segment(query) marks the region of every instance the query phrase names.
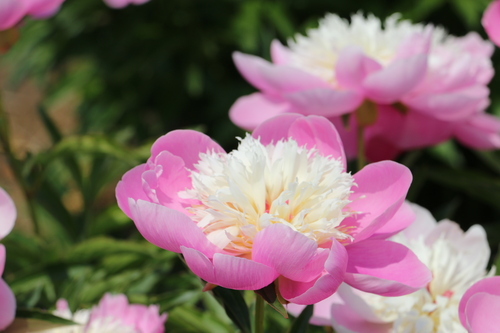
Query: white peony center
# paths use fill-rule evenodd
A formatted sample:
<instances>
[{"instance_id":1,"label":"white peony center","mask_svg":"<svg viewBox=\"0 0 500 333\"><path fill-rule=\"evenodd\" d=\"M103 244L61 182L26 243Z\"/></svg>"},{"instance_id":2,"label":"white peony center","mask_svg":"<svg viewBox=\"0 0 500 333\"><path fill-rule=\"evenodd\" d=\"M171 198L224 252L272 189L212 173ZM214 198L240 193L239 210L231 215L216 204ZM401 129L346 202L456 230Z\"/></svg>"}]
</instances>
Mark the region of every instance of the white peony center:
<instances>
[{"instance_id":1,"label":"white peony center","mask_svg":"<svg viewBox=\"0 0 500 333\"><path fill-rule=\"evenodd\" d=\"M344 171L340 160L322 156L314 147L299 146L295 140L290 139L265 146L248 134L240 143L238 149L226 154L210 153L200 154L200 160L191 173L193 189L179 192L179 196L198 200L201 204L189 208L193 218L204 232L209 240L220 248L237 255L245 256L251 253L254 238L257 233L268 226L278 223L284 224L301 233L320 244L325 243L334 238L341 240L348 240L350 230L339 226L343 219L352 213L346 209L353 184L353 176Z\"/></svg>"},{"instance_id":2,"label":"white peony center","mask_svg":"<svg viewBox=\"0 0 500 333\"><path fill-rule=\"evenodd\" d=\"M307 36L296 35L294 40L288 40L288 46L291 51L290 60L291 65L321 78L337 87L335 75L335 68L339 55L343 49L354 46L359 48L368 56L376 60L383 66L391 62L397 54L405 40L417 34L432 32L432 44L442 43L447 35L444 29L430 25L414 24L406 20L400 20L400 14L390 15L383 24L377 17L370 15L366 17L359 13L353 15L350 22L333 14L328 14L320 20L317 28L308 30Z\"/></svg>"}]
</instances>

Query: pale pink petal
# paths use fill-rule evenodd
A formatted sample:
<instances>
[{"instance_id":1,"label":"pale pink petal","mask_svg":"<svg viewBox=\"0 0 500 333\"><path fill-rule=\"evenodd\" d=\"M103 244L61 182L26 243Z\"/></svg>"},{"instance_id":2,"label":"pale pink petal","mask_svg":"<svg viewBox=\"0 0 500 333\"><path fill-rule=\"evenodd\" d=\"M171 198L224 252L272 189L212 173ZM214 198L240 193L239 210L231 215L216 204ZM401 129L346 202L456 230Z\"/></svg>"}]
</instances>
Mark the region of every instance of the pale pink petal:
<instances>
[{"instance_id":1,"label":"pale pink petal","mask_svg":"<svg viewBox=\"0 0 500 333\"><path fill-rule=\"evenodd\" d=\"M109 7L117 9L123 8L131 4L139 5L147 2L150 0L104 0L104 1Z\"/></svg>"},{"instance_id":2,"label":"pale pink petal","mask_svg":"<svg viewBox=\"0 0 500 333\"><path fill-rule=\"evenodd\" d=\"M401 124L402 134L399 140L396 142L398 147L403 150L407 150L435 145L444 141L452 137L452 123L440 120L432 116L410 109L404 117L402 126Z\"/></svg>"},{"instance_id":3,"label":"pale pink petal","mask_svg":"<svg viewBox=\"0 0 500 333\"><path fill-rule=\"evenodd\" d=\"M229 117L234 124L246 130L252 131L263 122L273 117L289 111L290 113L293 108L290 103L284 100L280 97L277 97L260 93L254 93L250 95L241 97L231 106L229 113Z\"/></svg>"},{"instance_id":4,"label":"pale pink petal","mask_svg":"<svg viewBox=\"0 0 500 333\"><path fill-rule=\"evenodd\" d=\"M363 50L358 47L347 47L340 52L335 68L335 75L338 82L343 88L354 89L358 90L362 88L363 82L368 75L374 72L381 70L382 66L378 62L364 54Z\"/></svg>"},{"instance_id":5,"label":"pale pink petal","mask_svg":"<svg viewBox=\"0 0 500 333\"><path fill-rule=\"evenodd\" d=\"M210 243L200 228L187 216L175 210L156 204L141 200L136 201L130 198L129 203L134 222L139 231L147 241L159 247L173 252L180 253L180 246L184 246L198 250L210 257L216 252L220 252L220 250Z\"/></svg>"},{"instance_id":6,"label":"pale pink petal","mask_svg":"<svg viewBox=\"0 0 500 333\"><path fill-rule=\"evenodd\" d=\"M482 24L490 39L492 41L497 45L500 45L500 1L496 0L497 1L492 1L488 7L485 11L482 18Z\"/></svg>"},{"instance_id":7,"label":"pale pink petal","mask_svg":"<svg viewBox=\"0 0 500 333\"><path fill-rule=\"evenodd\" d=\"M460 319L465 328L467 327L468 307L468 302L475 294L480 293L486 293L494 296L500 299L500 276L491 277L485 278L477 282L469 288L461 298L458 311ZM472 307L469 311L473 311Z\"/></svg>"},{"instance_id":8,"label":"pale pink petal","mask_svg":"<svg viewBox=\"0 0 500 333\"><path fill-rule=\"evenodd\" d=\"M415 254L403 245L389 241L377 240L367 240L362 242L351 244L346 247L349 259L345 277L345 282L355 288L367 292L378 294L384 296L399 296L411 293L423 287L432 279L432 275L428 268L417 258Z\"/></svg>"},{"instance_id":9,"label":"pale pink petal","mask_svg":"<svg viewBox=\"0 0 500 333\"><path fill-rule=\"evenodd\" d=\"M310 89L284 94L283 97L291 103L300 113L308 115L316 115L328 117L338 116L344 114L354 111L363 102L363 96L358 92L351 90L347 90L343 91L339 90L334 90L330 88L317 88L311 87Z\"/></svg>"},{"instance_id":10,"label":"pale pink petal","mask_svg":"<svg viewBox=\"0 0 500 333\"><path fill-rule=\"evenodd\" d=\"M118 183L115 192L116 197L119 208L130 218L132 218L132 214L130 210L129 203L129 198L137 200L151 201L145 193L142 186L142 176L146 169L146 164L142 164L133 168L125 173L122 178Z\"/></svg>"},{"instance_id":11,"label":"pale pink petal","mask_svg":"<svg viewBox=\"0 0 500 333\"><path fill-rule=\"evenodd\" d=\"M193 249L181 247L182 252L189 268L197 275L207 282L227 288L238 290L258 290L270 284L280 275L272 268L263 264L246 259L218 253L214 255L212 262L202 253Z\"/></svg>"},{"instance_id":12,"label":"pale pink petal","mask_svg":"<svg viewBox=\"0 0 500 333\"><path fill-rule=\"evenodd\" d=\"M273 94L278 95L284 93L316 88L327 88L330 86L327 83L319 78L293 67L288 66L274 65L265 60L258 57L237 52L233 52L233 59L237 68L245 79L260 90L269 94Z\"/></svg>"},{"instance_id":13,"label":"pale pink petal","mask_svg":"<svg viewBox=\"0 0 500 333\"><path fill-rule=\"evenodd\" d=\"M26 9L23 2L19 0L2 0L0 3L0 30L3 30L11 28L21 20L26 13Z\"/></svg>"},{"instance_id":14,"label":"pale pink petal","mask_svg":"<svg viewBox=\"0 0 500 333\"><path fill-rule=\"evenodd\" d=\"M432 232L436 226L437 222L430 212L426 209L420 206L415 204L409 203L415 215L415 219L413 223L404 230L403 233L407 239L417 239L421 236L425 237L424 238Z\"/></svg>"},{"instance_id":15,"label":"pale pink petal","mask_svg":"<svg viewBox=\"0 0 500 333\"><path fill-rule=\"evenodd\" d=\"M300 233L283 224L274 224L259 232L254 239L252 255L252 260L274 268L279 274L295 281L308 282L318 277L323 270L329 251L326 249L318 249L317 243Z\"/></svg>"},{"instance_id":16,"label":"pale pink petal","mask_svg":"<svg viewBox=\"0 0 500 333\"><path fill-rule=\"evenodd\" d=\"M343 281L348 258L345 247L335 240L333 240L329 255L327 260L325 263L325 274L315 281L303 283L304 282L297 282L280 276L279 284L280 292L283 297L290 302L298 304L313 304L321 301L332 295Z\"/></svg>"},{"instance_id":17,"label":"pale pink petal","mask_svg":"<svg viewBox=\"0 0 500 333\"><path fill-rule=\"evenodd\" d=\"M271 56L271 58L274 64L279 65L284 65L288 63L289 61L289 55L290 53L289 49L282 45L279 41L275 39L275 40L272 41L270 50Z\"/></svg>"},{"instance_id":18,"label":"pale pink petal","mask_svg":"<svg viewBox=\"0 0 500 333\"><path fill-rule=\"evenodd\" d=\"M386 323L390 321L381 319L377 313L375 308L364 299L361 295L365 293L358 291L345 283L342 283L337 292L339 298L342 302L335 302L339 305L344 304L349 307L354 311L355 311L362 321L367 321L373 323Z\"/></svg>"},{"instance_id":19,"label":"pale pink petal","mask_svg":"<svg viewBox=\"0 0 500 333\"><path fill-rule=\"evenodd\" d=\"M8 285L0 277L0 330L4 329L10 325L14 319L16 310L16 302L15 297Z\"/></svg>"},{"instance_id":20,"label":"pale pink petal","mask_svg":"<svg viewBox=\"0 0 500 333\"><path fill-rule=\"evenodd\" d=\"M352 234L355 238L355 241L360 241L369 237L390 220L397 211L402 203L403 203L412 180L412 176L410 170L406 167L400 164L390 161L385 161L370 164L354 175L354 179L357 186L349 199L353 201L348 206L350 210L358 213L344 219L341 224L346 226L357 227ZM393 224L392 228L397 227Z\"/></svg>"},{"instance_id":21,"label":"pale pink petal","mask_svg":"<svg viewBox=\"0 0 500 333\"><path fill-rule=\"evenodd\" d=\"M151 149L151 159L155 159L157 155L164 151L168 151L174 155L181 157L184 161L185 165L188 169L193 169L193 165L199 161L199 154L213 151L217 153L224 153L224 150L215 142L211 138L204 134L193 130L176 130L170 132L156 140Z\"/></svg>"},{"instance_id":22,"label":"pale pink petal","mask_svg":"<svg viewBox=\"0 0 500 333\"><path fill-rule=\"evenodd\" d=\"M467 301L466 309L465 310L467 323L467 327L471 333L489 333L496 332L500 326L500 320L499 316L500 312L500 296L491 294L484 292L473 294L473 296ZM500 284L496 287L500 289Z\"/></svg>"},{"instance_id":23,"label":"pale pink petal","mask_svg":"<svg viewBox=\"0 0 500 333\"><path fill-rule=\"evenodd\" d=\"M6 236L10 233L14 226L17 215L17 212L14 203L8 194L0 187L0 240Z\"/></svg>"},{"instance_id":24,"label":"pale pink petal","mask_svg":"<svg viewBox=\"0 0 500 333\"><path fill-rule=\"evenodd\" d=\"M347 120L346 124L342 118L343 117L334 117L328 118L334 125L343 143L345 153L348 161L349 160L355 159L357 155L357 132L356 130L357 124L354 116L350 115Z\"/></svg>"},{"instance_id":25,"label":"pale pink petal","mask_svg":"<svg viewBox=\"0 0 500 333\"><path fill-rule=\"evenodd\" d=\"M407 227L411 225L415 220L415 214L410 205L410 204L405 202L401 206L390 220L384 225L377 230L370 238L385 239L399 232L404 230L406 231Z\"/></svg>"},{"instance_id":26,"label":"pale pink petal","mask_svg":"<svg viewBox=\"0 0 500 333\"><path fill-rule=\"evenodd\" d=\"M484 100L487 99L489 92L488 88L483 86L474 86L462 90L449 92L423 94L413 97L406 98L403 100L405 105L416 111L421 112L431 117L443 120L450 121L462 120L476 112L483 106Z\"/></svg>"},{"instance_id":27,"label":"pale pink petal","mask_svg":"<svg viewBox=\"0 0 500 333\"><path fill-rule=\"evenodd\" d=\"M377 323L369 321L362 317L352 308L348 306L340 304L333 304L331 308L331 321L336 333L388 333L392 332L392 324L388 323Z\"/></svg>"},{"instance_id":28,"label":"pale pink petal","mask_svg":"<svg viewBox=\"0 0 500 333\"><path fill-rule=\"evenodd\" d=\"M460 142L469 147L476 149L500 149L500 119L489 114L481 113L471 117L465 121L456 124L453 130L455 136Z\"/></svg>"},{"instance_id":29,"label":"pale pink petal","mask_svg":"<svg viewBox=\"0 0 500 333\"><path fill-rule=\"evenodd\" d=\"M430 50L432 42L432 38L433 28L429 27L425 27L423 31L419 32L415 32L408 35L406 39L399 44L395 59L404 59L413 56L421 54L428 54Z\"/></svg>"},{"instance_id":30,"label":"pale pink petal","mask_svg":"<svg viewBox=\"0 0 500 333\"><path fill-rule=\"evenodd\" d=\"M298 142L299 145L305 145L309 149L315 147L324 156L330 156L334 159L340 159L343 164L345 171L346 167L346 157L344 151L342 142L336 128L326 118L315 116L309 116L307 117L299 118L290 126L289 135Z\"/></svg>"},{"instance_id":31,"label":"pale pink petal","mask_svg":"<svg viewBox=\"0 0 500 333\"><path fill-rule=\"evenodd\" d=\"M334 293L334 294L323 300L315 304L314 303L314 307L313 314L309 322L314 325L321 326L331 326L331 306L334 304L344 304L338 293ZM300 314L306 306L292 303L286 305L287 311L296 317L300 315Z\"/></svg>"},{"instance_id":32,"label":"pale pink petal","mask_svg":"<svg viewBox=\"0 0 500 333\"><path fill-rule=\"evenodd\" d=\"M260 138L260 142L264 145L268 145L272 143L275 143L281 140L286 140L289 136L289 130L292 124L298 119L303 118L303 116L299 114L289 113L277 116L265 121L261 124L253 131L252 136L255 138Z\"/></svg>"},{"instance_id":33,"label":"pale pink petal","mask_svg":"<svg viewBox=\"0 0 500 333\"><path fill-rule=\"evenodd\" d=\"M388 104L396 102L404 95L412 90L425 76L427 68L427 55L423 54L419 54L408 58L396 60L383 69L373 73L368 76L363 83L364 90L366 94L370 99L379 103Z\"/></svg>"}]
</instances>

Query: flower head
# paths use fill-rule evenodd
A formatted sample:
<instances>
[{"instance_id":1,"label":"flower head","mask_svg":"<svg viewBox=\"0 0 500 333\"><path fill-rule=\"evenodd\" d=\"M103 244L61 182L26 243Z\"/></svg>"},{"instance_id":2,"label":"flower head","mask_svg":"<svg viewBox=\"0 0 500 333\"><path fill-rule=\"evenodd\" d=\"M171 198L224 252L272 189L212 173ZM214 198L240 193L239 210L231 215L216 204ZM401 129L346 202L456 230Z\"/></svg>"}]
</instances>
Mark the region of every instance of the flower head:
<instances>
[{"instance_id":1,"label":"flower head","mask_svg":"<svg viewBox=\"0 0 500 333\"><path fill-rule=\"evenodd\" d=\"M459 306L459 311L460 321L469 333L486 333L493 332L498 329L500 322L498 315L500 308L500 276L491 277L485 278L477 282L466 291L461 300Z\"/></svg>"},{"instance_id":2,"label":"flower head","mask_svg":"<svg viewBox=\"0 0 500 333\"><path fill-rule=\"evenodd\" d=\"M411 294L398 297L386 297L360 292L344 285L340 288L337 295L322 303L315 311L315 321L331 320L337 332L378 332L382 333L399 332L414 332L443 333L466 332L459 321L458 308L460 300L470 285L486 276L485 270L490 252L484 229L477 224L464 233L456 223L446 220L437 223L426 209L413 205L417 218L412 225L390 239L408 246L431 271L433 275L432 281L425 287Z\"/></svg>"},{"instance_id":3,"label":"flower head","mask_svg":"<svg viewBox=\"0 0 500 333\"><path fill-rule=\"evenodd\" d=\"M28 15L35 18L45 18L51 16L57 12L64 0L2 0L0 3L0 30L3 30L11 28L17 24L23 17Z\"/></svg>"},{"instance_id":4,"label":"flower head","mask_svg":"<svg viewBox=\"0 0 500 333\"><path fill-rule=\"evenodd\" d=\"M86 310L79 310L75 313L71 313L66 300L62 299L57 302L57 307L53 314L73 321L79 325L75 327L68 327L57 329L54 333L58 332L85 333L114 333L118 332L125 333L164 333L164 324L167 318L167 313L159 315L159 307L154 305L148 306L136 304L129 304L125 295L117 295L105 294L96 307Z\"/></svg>"},{"instance_id":5,"label":"flower head","mask_svg":"<svg viewBox=\"0 0 500 333\"><path fill-rule=\"evenodd\" d=\"M384 22L371 15L354 14L349 22L333 14L329 14L319 22L318 28L309 30L306 36L297 35L286 47L275 40L271 47L272 63L250 55L235 53L234 60L239 72L261 92L238 99L229 112L232 122L250 131L263 121L278 114L291 112L326 116L338 126L346 122L339 117L349 115L348 126L338 130L345 144L348 157L355 155L351 148L356 146L356 129L359 125L365 129L364 137L371 160L392 158L401 151L432 145L453 137L474 148L486 149L500 147L500 121L483 113L489 102L487 85L493 75L490 57L493 51L492 45L484 41L474 32L462 37L449 36L442 28L431 25L413 24L395 15L391 16Z\"/></svg>"},{"instance_id":6,"label":"flower head","mask_svg":"<svg viewBox=\"0 0 500 333\"><path fill-rule=\"evenodd\" d=\"M486 10L483 15L482 24L490 39L492 41L497 45L500 45L500 1L496 0L491 2Z\"/></svg>"},{"instance_id":7,"label":"flower head","mask_svg":"<svg viewBox=\"0 0 500 333\"><path fill-rule=\"evenodd\" d=\"M6 283L1 278L4 269L6 257L6 251L4 246L0 243L0 330L5 329L14 320L16 308L16 301L14 295ZM14 225L17 214L16 209L12 200L4 190L0 188L0 240L10 233Z\"/></svg>"},{"instance_id":8,"label":"flower head","mask_svg":"<svg viewBox=\"0 0 500 333\"><path fill-rule=\"evenodd\" d=\"M274 118L259 126L252 135L241 139L238 149L228 153L204 134L192 131L173 131L158 139L151 149L152 155L148 162L127 172L115 190L119 206L132 219L143 236L152 243L167 250L182 253L190 270L209 283L237 290L258 290L279 279L279 291L285 299L304 304L313 304L331 295L343 280L361 289L381 294L400 295L420 288L431 276L406 247L382 239L401 230L411 222L412 214L402 204L412 177L407 167L391 162L383 162L371 165L354 175L347 173L343 148L335 128L325 118L290 114ZM411 264L416 266L415 278L404 273L401 268Z\"/></svg>"}]
</instances>

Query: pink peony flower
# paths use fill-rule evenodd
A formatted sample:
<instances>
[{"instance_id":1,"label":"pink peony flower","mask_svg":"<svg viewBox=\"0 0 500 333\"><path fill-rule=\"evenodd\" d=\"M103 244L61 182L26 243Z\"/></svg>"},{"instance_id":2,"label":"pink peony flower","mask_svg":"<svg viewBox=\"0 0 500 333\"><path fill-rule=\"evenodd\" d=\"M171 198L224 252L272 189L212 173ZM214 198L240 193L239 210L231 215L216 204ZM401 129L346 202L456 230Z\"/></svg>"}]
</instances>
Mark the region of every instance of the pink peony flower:
<instances>
[{"instance_id":1,"label":"pink peony flower","mask_svg":"<svg viewBox=\"0 0 500 333\"><path fill-rule=\"evenodd\" d=\"M346 160L339 136L332 124L323 117L288 114L268 120L240 141L239 149L228 153L203 133L187 130L173 131L158 139L152 147L149 160L127 172L117 186L116 193L119 206L132 219L143 236L150 242L164 249L182 254L190 269L208 283L236 290L259 290L278 280L279 291L286 300L301 304L316 303L331 295L343 281L359 289L384 295L403 295L418 289L430 280L429 272L405 246L382 239L405 228L413 220L413 214L403 202L411 181L411 172L402 165L388 161L369 165L354 175L346 172Z\"/></svg>"},{"instance_id":2,"label":"pink peony flower","mask_svg":"<svg viewBox=\"0 0 500 333\"><path fill-rule=\"evenodd\" d=\"M263 121L279 114L288 113L314 114L327 117L336 124L343 124L341 116L349 115L349 127L338 130L345 144L348 157L356 155L356 129L358 125L365 128L364 138L371 160L392 158L402 151L433 145L453 137L474 148L487 149L500 147L500 120L483 113L489 102L487 85L494 74L490 58L493 48L491 44L482 40L475 32L459 38L447 35L443 29L430 25L412 24L394 15L388 18L383 24L374 16L352 15L350 23L330 13L321 20L317 29L309 30L307 36L296 36L295 40L289 40L287 48L275 40L270 47L273 64L257 57L236 52L233 59L240 73L261 92L239 98L230 110L230 118L237 125L250 131Z\"/></svg>"},{"instance_id":3,"label":"pink peony flower","mask_svg":"<svg viewBox=\"0 0 500 333\"><path fill-rule=\"evenodd\" d=\"M167 319L167 313L159 315L159 307L154 305L148 306L136 304L129 304L125 295L117 295L105 294L96 307L88 310L79 310L73 314L70 310L67 301L63 299L58 300L55 315L74 321L78 326L65 327L56 329L54 333L62 333L66 332L77 333L113 333L117 332L124 333L164 333L164 324Z\"/></svg>"},{"instance_id":4,"label":"pink peony flower","mask_svg":"<svg viewBox=\"0 0 500 333\"><path fill-rule=\"evenodd\" d=\"M486 278L479 281L469 288L465 293L460 301L459 310L460 321L467 329L469 333L485 333L496 332L500 326L500 320L498 316L500 312L500 276Z\"/></svg>"},{"instance_id":5,"label":"pink peony flower","mask_svg":"<svg viewBox=\"0 0 500 333\"><path fill-rule=\"evenodd\" d=\"M407 246L429 267L433 275L433 279L426 287L411 294L398 297L384 297L358 291L344 284L339 289L336 295L315 306L312 321L322 323L330 321L336 332L343 333L349 332L366 333L417 332L466 333L460 322L458 309L460 300L466 291L472 284L485 276L490 250L484 229L478 225L472 226L465 234L456 223L446 220L437 223L429 212L421 207L412 205L417 217L414 223L390 239ZM302 310L298 305L289 306L292 313L298 313Z\"/></svg>"},{"instance_id":6,"label":"pink peony flower","mask_svg":"<svg viewBox=\"0 0 500 333\"><path fill-rule=\"evenodd\" d=\"M149 0L104 0L104 1L109 7L114 8L123 8L127 6L132 4L137 5L141 5L145 3L151 1Z\"/></svg>"},{"instance_id":7,"label":"pink peony flower","mask_svg":"<svg viewBox=\"0 0 500 333\"><path fill-rule=\"evenodd\" d=\"M0 30L10 29L16 25L24 16L28 15L34 18L45 18L54 15L59 9L64 0L2 0L0 3Z\"/></svg>"},{"instance_id":8,"label":"pink peony flower","mask_svg":"<svg viewBox=\"0 0 500 333\"><path fill-rule=\"evenodd\" d=\"M14 295L6 283L1 278L4 268L6 257L6 251L4 246L0 243L0 330L4 329L11 324L15 317L16 305L16 301ZM13 201L5 191L0 188L0 240L10 233L14 225L17 213Z\"/></svg>"},{"instance_id":9,"label":"pink peony flower","mask_svg":"<svg viewBox=\"0 0 500 333\"><path fill-rule=\"evenodd\" d=\"M496 0L492 1L484 13L482 20L482 24L491 41L492 41L498 46L500 46L500 0Z\"/></svg>"}]
</instances>

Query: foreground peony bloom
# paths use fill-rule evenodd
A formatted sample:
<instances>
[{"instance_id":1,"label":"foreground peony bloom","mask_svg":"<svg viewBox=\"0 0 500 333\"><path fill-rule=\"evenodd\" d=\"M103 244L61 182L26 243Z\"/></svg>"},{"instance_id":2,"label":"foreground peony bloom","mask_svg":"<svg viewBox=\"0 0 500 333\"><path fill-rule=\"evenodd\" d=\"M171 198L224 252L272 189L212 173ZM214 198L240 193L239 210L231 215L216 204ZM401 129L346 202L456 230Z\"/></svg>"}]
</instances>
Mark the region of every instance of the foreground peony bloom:
<instances>
[{"instance_id":1,"label":"foreground peony bloom","mask_svg":"<svg viewBox=\"0 0 500 333\"><path fill-rule=\"evenodd\" d=\"M16 301L13 293L1 277L3 273L6 256L6 251L4 246L0 243L0 330L5 329L14 320L16 307ZM10 233L14 225L17 213L13 201L4 190L0 188L0 240Z\"/></svg>"},{"instance_id":2,"label":"foreground peony bloom","mask_svg":"<svg viewBox=\"0 0 500 333\"><path fill-rule=\"evenodd\" d=\"M492 41L498 46L500 46L500 0L496 0L491 2L486 10L483 15L482 24L490 39Z\"/></svg>"},{"instance_id":3,"label":"foreground peony bloom","mask_svg":"<svg viewBox=\"0 0 500 333\"><path fill-rule=\"evenodd\" d=\"M14 27L23 17L28 15L34 18L45 18L51 16L57 12L64 0L2 0L0 3L0 31Z\"/></svg>"},{"instance_id":4,"label":"foreground peony bloom","mask_svg":"<svg viewBox=\"0 0 500 333\"><path fill-rule=\"evenodd\" d=\"M167 313L160 315L158 306L148 306L136 304L129 304L125 295L115 295L105 294L97 306L89 310L80 310L72 314L69 308L67 301L62 299L57 302L57 309L53 314L73 321L80 325L76 327L65 327L54 330L54 332L89 333L164 333L164 324L167 318Z\"/></svg>"},{"instance_id":5,"label":"foreground peony bloom","mask_svg":"<svg viewBox=\"0 0 500 333\"><path fill-rule=\"evenodd\" d=\"M228 153L203 133L187 130L173 131L158 139L152 147L148 162L127 172L117 186L116 193L119 206L132 219L143 236L152 243L167 250L182 253L189 268L208 283L236 290L259 290L278 280L280 293L287 300L303 304L315 303L331 295L343 281L359 289L384 295L403 295L418 289L430 280L430 273L407 248L399 244L381 239L404 229L412 220L413 214L403 203L412 177L407 167L388 161L370 165L353 176L347 172L343 146L333 125L323 117L288 114L271 119L257 128L252 135L242 138L238 149Z\"/></svg>"},{"instance_id":6,"label":"foreground peony bloom","mask_svg":"<svg viewBox=\"0 0 500 333\"><path fill-rule=\"evenodd\" d=\"M496 276L480 280L467 290L460 302L459 309L459 314L461 322L467 329L469 333L487 333L499 331L500 323L500 319L498 316L500 312L500 276Z\"/></svg>"},{"instance_id":7,"label":"foreground peony bloom","mask_svg":"<svg viewBox=\"0 0 500 333\"><path fill-rule=\"evenodd\" d=\"M141 5L145 3L151 1L149 0L104 0L104 1L109 7L114 8L123 8L127 6L132 4L137 5Z\"/></svg>"},{"instance_id":8,"label":"foreground peony bloom","mask_svg":"<svg viewBox=\"0 0 500 333\"><path fill-rule=\"evenodd\" d=\"M230 111L230 117L235 124L251 131L259 124L269 118L282 113L314 114L329 117L337 126L343 122L340 116L349 114L348 128L338 130L346 146L348 158L355 155L357 126L365 127L364 137L371 160L392 158L402 151L433 145L453 137L474 148L487 149L500 147L500 120L483 113L489 102L487 85L494 74L490 58L493 51L492 45L484 41L474 32L460 38L447 35L443 29L430 25L412 24L394 15L388 18L383 24L373 16L353 15L350 23L330 13L321 20L317 29L308 30L308 36L299 36L288 42L288 49L275 40L271 47L272 64L255 56L234 53L234 61L241 74L261 92L237 99Z\"/></svg>"},{"instance_id":9,"label":"foreground peony bloom","mask_svg":"<svg viewBox=\"0 0 500 333\"><path fill-rule=\"evenodd\" d=\"M417 215L415 222L408 228L391 239L407 246L429 267L433 275L432 281L424 288L412 294L399 297L389 298L360 292L345 285L341 286L336 296L316 306L313 319L318 323L331 319L336 332L381 333L414 332L465 333L458 316L458 307L461 297L472 284L485 276L485 270L490 252L484 229L478 225L471 227L465 234L456 223L446 220L437 223L427 210L415 205L413 207ZM292 307L293 312L301 309Z\"/></svg>"}]
</instances>

